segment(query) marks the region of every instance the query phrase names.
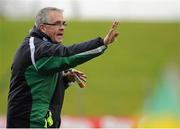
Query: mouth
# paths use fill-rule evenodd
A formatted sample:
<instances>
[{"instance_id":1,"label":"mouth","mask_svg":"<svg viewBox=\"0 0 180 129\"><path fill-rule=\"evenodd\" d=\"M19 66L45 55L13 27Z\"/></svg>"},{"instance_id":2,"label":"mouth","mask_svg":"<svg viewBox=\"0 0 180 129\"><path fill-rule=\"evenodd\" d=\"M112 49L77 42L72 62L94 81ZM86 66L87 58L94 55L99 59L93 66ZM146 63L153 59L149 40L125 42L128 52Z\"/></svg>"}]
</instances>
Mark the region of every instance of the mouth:
<instances>
[{"instance_id":1,"label":"mouth","mask_svg":"<svg viewBox=\"0 0 180 129\"><path fill-rule=\"evenodd\" d=\"M58 38L59 37L63 37L63 33L57 33Z\"/></svg>"}]
</instances>

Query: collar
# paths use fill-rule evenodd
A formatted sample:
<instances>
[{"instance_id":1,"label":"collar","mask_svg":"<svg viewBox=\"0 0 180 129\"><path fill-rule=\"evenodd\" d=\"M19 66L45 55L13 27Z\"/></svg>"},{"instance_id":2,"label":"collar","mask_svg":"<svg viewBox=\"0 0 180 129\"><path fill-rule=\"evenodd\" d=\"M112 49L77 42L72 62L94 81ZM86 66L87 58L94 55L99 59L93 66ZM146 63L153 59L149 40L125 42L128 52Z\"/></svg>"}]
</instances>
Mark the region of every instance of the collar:
<instances>
[{"instance_id":1,"label":"collar","mask_svg":"<svg viewBox=\"0 0 180 129\"><path fill-rule=\"evenodd\" d=\"M42 32L36 27L33 27L33 28L30 33L30 36L42 39L42 40L47 41L54 44L57 44L57 42L53 42L49 36Z\"/></svg>"}]
</instances>

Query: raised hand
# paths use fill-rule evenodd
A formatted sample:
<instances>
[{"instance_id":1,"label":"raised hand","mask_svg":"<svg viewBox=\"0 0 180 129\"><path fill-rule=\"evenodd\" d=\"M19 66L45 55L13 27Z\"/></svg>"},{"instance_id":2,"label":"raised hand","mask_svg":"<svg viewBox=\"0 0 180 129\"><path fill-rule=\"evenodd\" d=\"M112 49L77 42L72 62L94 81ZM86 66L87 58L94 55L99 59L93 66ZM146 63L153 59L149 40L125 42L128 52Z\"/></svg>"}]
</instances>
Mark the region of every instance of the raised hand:
<instances>
[{"instance_id":1,"label":"raised hand","mask_svg":"<svg viewBox=\"0 0 180 129\"><path fill-rule=\"evenodd\" d=\"M105 37L104 40L104 44L107 45L108 45L114 42L116 38L119 34L118 30L117 32L117 28L119 24L119 22L118 21L114 21L112 24L112 25L108 33Z\"/></svg>"}]
</instances>

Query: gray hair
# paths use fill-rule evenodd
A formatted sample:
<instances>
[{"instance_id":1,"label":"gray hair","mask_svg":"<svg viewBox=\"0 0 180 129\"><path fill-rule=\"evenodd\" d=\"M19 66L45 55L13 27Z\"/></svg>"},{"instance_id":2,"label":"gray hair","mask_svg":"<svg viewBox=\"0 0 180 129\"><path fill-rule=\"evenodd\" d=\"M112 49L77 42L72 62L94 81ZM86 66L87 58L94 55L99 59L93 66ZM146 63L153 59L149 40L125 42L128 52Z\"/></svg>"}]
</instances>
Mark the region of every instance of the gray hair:
<instances>
[{"instance_id":1,"label":"gray hair","mask_svg":"<svg viewBox=\"0 0 180 129\"><path fill-rule=\"evenodd\" d=\"M50 11L56 11L60 13L61 13L64 11L55 7L46 7L42 9L37 13L35 20L35 25L38 29L40 25L41 24L46 23L50 20L48 14Z\"/></svg>"}]
</instances>

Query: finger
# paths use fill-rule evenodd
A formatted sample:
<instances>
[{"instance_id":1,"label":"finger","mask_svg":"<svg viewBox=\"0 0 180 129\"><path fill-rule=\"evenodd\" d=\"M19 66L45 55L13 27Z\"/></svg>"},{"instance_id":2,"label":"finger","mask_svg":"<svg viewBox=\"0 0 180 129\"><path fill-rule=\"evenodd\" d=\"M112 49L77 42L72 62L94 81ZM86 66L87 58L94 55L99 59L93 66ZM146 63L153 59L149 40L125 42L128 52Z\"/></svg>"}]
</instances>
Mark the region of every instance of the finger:
<instances>
[{"instance_id":1,"label":"finger","mask_svg":"<svg viewBox=\"0 0 180 129\"><path fill-rule=\"evenodd\" d=\"M73 72L73 73L86 77L86 75L82 72L74 69Z\"/></svg>"},{"instance_id":2,"label":"finger","mask_svg":"<svg viewBox=\"0 0 180 129\"><path fill-rule=\"evenodd\" d=\"M112 24L112 27L110 28L114 29L116 26L117 22L115 20Z\"/></svg>"},{"instance_id":3,"label":"finger","mask_svg":"<svg viewBox=\"0 0 180 129\"><path fill-rule=\"evenodd\" d=\"M72 75L73 73L73 77L79 76L78 77L78 78L85 82L86 82L86 80L87 76L83 73L77 70L73 70Z\"/></svg>"},{"instance_id":4,"label":"finger","mask_svg":"<svg viewBox=\"0 0 180 129\"><path fill-rule=\"evenodd\" d=\"M110 40L114 32L114 30L112 29L110 29L107 35L108 36L108 40Z\"/></svg>"},{"instance_id":5,"label":"finger","mask_svg":"<svg viewBox=\"0 0 180 129\"><path fill-rule=\"evenodd\" d=\"M114 25L113 29L116 30L119 24L119 21L115 21L114 24Z\"/></svg>"},{"instance_id":6,"label":"finger","mask_svg":"<svg viewBox=\"0 0 180 129\"><path fill-rule=\"evenodd\" d=\"M84 73L75 69L73 69L72 72L78 73L82 73L82 74Z\"/></svg>"},{"instance_id":7,"label":"finger","mask_svg":"<svg viewBox=\"0 0 180 129\"><path fill-rule=\"evenodd\" d=\"M85 75L81 75L75 74L79 76L77 77L80 77L86 79L87 79L87 76Z\"/></svg>"},{"instance_id":8,"label":"finger","mask_svg":"<svg viewBox=\"0 0 180 129\"><path fill-rule=\"evenodd\" d=\"M114 29L116 25L116 21L115 20L112 24L111 29Z\"/></svg>"},{"instance_id":9,"label":"finger","mask_svg":"<svg viewBox=\"0 0 180 129\"><path fill-rule=\"evenodd\" d=\"M86 82L86 79L88 79L82 76L78 76L80 79Z\"/></svg>"},{"instance_id":10,"label":"finger","mask_svg":"<svg viewBox=\"0 0 180 129\"><path fill-rule=\"evenodd\" d=\"M115 33L117 32L113 31L112 32L109 36L109 41L112 42L113 41L115 37Z\"/></svg>"},{"instance_id":11,"label":"finger","mask_svg":"<svg viewBox=\"0 0 180 129\"><path fill-rule=\"evenodd\" d=\"M109 31L108 35L111 36L113 34L111 33L115 33L114 32L117 28L119 24L119 21L114 21L116 22L113 22L111 29Z\"/></svg>"},{"instance_id":12,"label":"finger","mask_svg":"<svg viewBox=\"0 0 180 129\"><path fill-rule=\"evenodd\" d=\"M115 23L117 27L119 25L119 21L117 21Z\"/></svg>"},{"instance_id":13,"label":"finger","mask_svg":"<svg viewBox=\"0 0 180 129\"><path fill-rule=\"evenodd\" d=\"M82 77L78 77L83 81L86 82L86 79Z\"/></svg>"},{"instance_id":14,"label":"finger","mask_svg":"<svg viewBox=\"0 0 180 129\"><path fill-rule=\"evenodd\" d=\"M75 74L75 79L78 84L81 88L84 88L86 86L85 83L83 83L79 77Z\"/></svg>"},{"instance_id":15,"label":"finger","mask_svg":"<svg viewBox=\"0 0 180 129\"><path fill-rule=\"evenodd\" d=\"M72 73L75 75L75 74L78 75L80 77L87 78L87 77L84 73L77 71L79 72L76 71Z\"/></svg>"},{"instance_id":16,"label":"finger","mask_svg":"<svg viewBox=\"0 0 180 129\"><path fill-rule=\"evenodd\" d=\"M79 73L75 72L75 74L79 75L77 76L83 76L81 77L87 78L87 76L83 73Z\"/></svg>"},{"instance_id":17,"label":"finger","mask_svg":"<svg viewBox=\"0 0 180 129\"><path fill-rule=\"evenodd\" d=\"M79 71L73 71L73 73L80 74L80 75L84 75L84 73Z\"/></svg>"},{"instance_id":18,"label":"finger","mask_svg":"<svg viewBox=\"0 0 180 129\"><path fill-rule=\"evenodd\" d=\"M87 76L83 74L84 75L80 75L81 77L86 78L87 78Z\"/></svg>"}]
</instances>

